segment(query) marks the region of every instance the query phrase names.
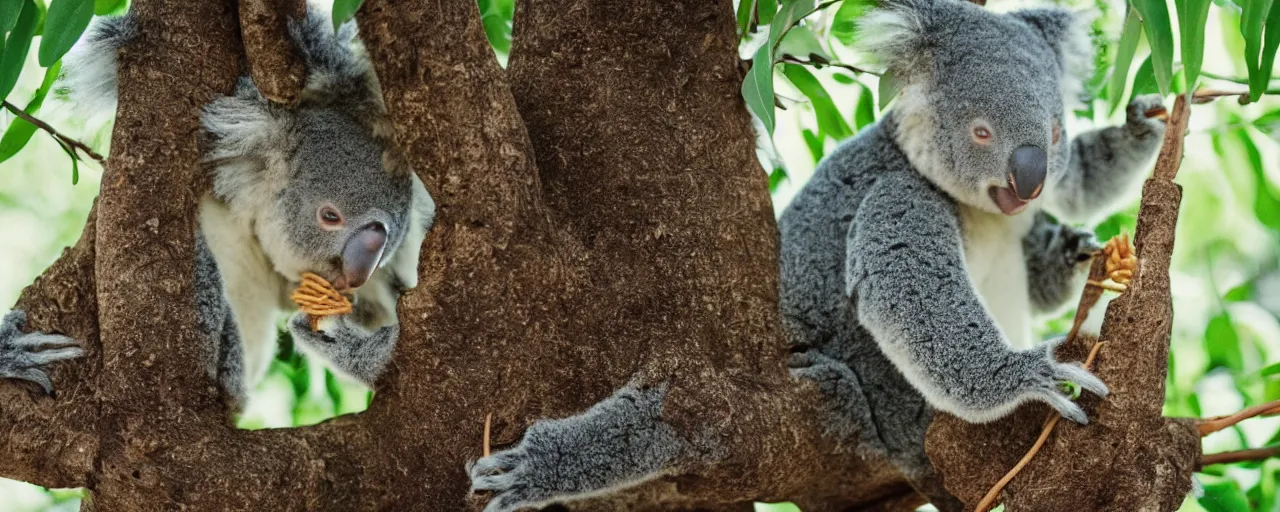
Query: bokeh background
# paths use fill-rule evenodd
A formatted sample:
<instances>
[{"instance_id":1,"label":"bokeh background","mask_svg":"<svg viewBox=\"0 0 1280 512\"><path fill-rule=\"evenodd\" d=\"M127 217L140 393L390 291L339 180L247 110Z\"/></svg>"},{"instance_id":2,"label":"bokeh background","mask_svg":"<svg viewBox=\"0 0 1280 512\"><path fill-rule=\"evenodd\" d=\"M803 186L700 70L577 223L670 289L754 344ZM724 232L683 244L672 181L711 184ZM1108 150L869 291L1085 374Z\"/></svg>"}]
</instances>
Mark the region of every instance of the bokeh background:
<instances>
[{"instance_id":1,"label":"bokeh background","mask_svg":"<svg viewBox=\"0 0 1280 512\"><path fill-rule=\"evenodd\" d=\"M1245 107L1230 99L1193 107L1185 160L1177 180L1185 190L1172 275L1175 314L1166 415L1193 417L1223 415L1280 397L1280 101L1268 96ZM780 212L808 179L818 159L877 118L885 99L878 76L841 67L866 65L851 44L857 38L855 20L870 4L869 0L843 0L808 17L783 39L784 51L807 64L780 64L772 80L780 107L772 139L762 130L757 149L772 186L776 212ZM101 169L93 162L80 163L75 170L61 146L39 131L21 151L6 151L7 138L0 139L0 157L13 153L0 167L0 312L14 304L21 290L76 240L100 183ZM256 389L238 424L244 428L274 428L313 424L336 415L362 411L373 397L366 387L342 380L295 352L282 331L282 350L267 379ZM1091 82L1098 97L1087 103L1067 125L1069 133L1122 121L1123 104L1132 94L1156 91L1146 41L1141 41L1120 97L1106 98L1109 58L1114 58L1126 8L1123 2L1075 0L1059 3L1096 14L1095 41L1102 55L1099 75ZM1201 491L1187 499L1182 511L1279 511L1280 459L1208 468L1196 476ZM1228 0L1214 1L1206 24L1203 86L1224 90L1247 90L1230 79L1246 77L1240 30L1241 7ZM78 511L81 494L78 490L49 490L0 478L0 512ZM110 118L85 118L72 107L51 98L38 116L105 154L109 151ZM1257 418L1204 439L1207 453L1280 444L1280 418ZM499 62L505 65L511 46L512 0L479 0L483 21ZM1135 188L1121 210L1100 215L1093 226L1101 240L1133 229L1139 193ZM17 87L5 99L24 106L40 86L46 73L31 51ZM768 25L744 32L741 54L747 60L768 37ZM1066 331L1070 313L1043 319L1039 332L1046 337ZM991 0L988 9L1007 10L1031 4L1013 0ZM792 504L759 505L759 511L796 511ZM15 117L0 109L0 129L7 129ZM816 67L823 59L836 65Z\"/></svg>"}]
</instances>

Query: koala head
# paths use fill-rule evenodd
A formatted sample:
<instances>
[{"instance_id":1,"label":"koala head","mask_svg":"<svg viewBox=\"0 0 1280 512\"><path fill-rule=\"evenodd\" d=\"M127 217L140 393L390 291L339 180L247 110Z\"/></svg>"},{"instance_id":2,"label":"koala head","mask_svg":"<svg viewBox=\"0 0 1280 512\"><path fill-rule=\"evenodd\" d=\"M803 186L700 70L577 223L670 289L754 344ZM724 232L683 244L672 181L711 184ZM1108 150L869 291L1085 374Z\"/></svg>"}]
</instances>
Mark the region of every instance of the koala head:
<instances>
[{"instance_id":1,"label":"koala head","mask_svg":"<svg viewBox=\"0 0 1280 512\"><path fill-rule=\"evenodd\" d=\"M1085 21L1062 9L1031 9L999 14L962 0L884 0L881 8L863 17L861 42L866 52L879 58L902 88L890 115L897 142L915 168L959 202L993 213L1017 215L1063 175L1069 158L1069 141L1064 130L1065 101L1076 101L1093 58Z\"/></svg>"},{"instance_id":2,"label":"koala head","mask_svg":"<svg viewBox=\"0 0 1280 512\"><path fill-rule=\"evenodd\" d=\"M213 169L214 194L227 203L234 214L250 226L277 272L295 282L307 271L323 276L341 290L360 288L376 269L388 263L409 229L413 190L412 171L391 142L390 126L373 73L355 38L354 27L350 22L335 34L326 16L312 12L304 22L291 26L291 33L310 71L299 105L289 106L275 105L262 97L250 78L242 78L233 95L217 99L207 107L202 121L211 139L204 159Z\"/></svg>"}]
</instances>

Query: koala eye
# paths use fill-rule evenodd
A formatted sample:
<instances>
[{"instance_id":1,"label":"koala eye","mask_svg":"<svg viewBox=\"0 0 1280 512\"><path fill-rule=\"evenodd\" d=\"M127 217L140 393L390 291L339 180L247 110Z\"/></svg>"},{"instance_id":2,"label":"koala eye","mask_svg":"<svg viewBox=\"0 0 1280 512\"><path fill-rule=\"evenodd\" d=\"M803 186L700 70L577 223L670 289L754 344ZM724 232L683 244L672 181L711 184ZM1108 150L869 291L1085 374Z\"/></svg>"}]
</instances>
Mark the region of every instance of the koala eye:
<instances>
[{"instance_id":1,"label":"koala eye","mask_svg":"<svg viewBox=\"0 0 1280 512\"><path fill-rule=\"evenodd\" d=\"M993 135L990 129L984 125L977 125L972 128L972 135L975 141L980 144L987 144L992 139Z\"/></svg>"},{"instance_id":2,"label":"koala eye","mask_svg":"<svg viewBox=\"0 0 1280 512\"><path fill-rule=\"evenodd\" d=\"M343 221L341 214L334 208L330 206L323 206L318 210L317 215L318 219L322 227L339 227L342 225Z\"/></svg>"}]
</instances>

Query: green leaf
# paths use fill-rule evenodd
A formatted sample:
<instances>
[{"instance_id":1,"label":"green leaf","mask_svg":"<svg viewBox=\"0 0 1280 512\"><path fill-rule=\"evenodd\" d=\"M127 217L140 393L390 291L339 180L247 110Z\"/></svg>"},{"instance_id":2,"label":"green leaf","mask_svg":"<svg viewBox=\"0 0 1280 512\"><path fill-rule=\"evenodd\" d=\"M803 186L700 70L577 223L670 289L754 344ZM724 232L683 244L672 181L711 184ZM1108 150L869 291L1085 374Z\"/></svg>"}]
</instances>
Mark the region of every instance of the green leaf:
<instances>
[{"instance_id":1,"label":"green leaf","mask_svg":"<svg viewBox=\"0 0 1280 512\"><path fill-rule=\"evenodd\" d=\"M1135 9L1129 8L1125 18L1124 27L1117 51L1115 63L1108 87L1108 93L1107 97L1111 104L1111 111L1114 112L1117 107L1121 105L1129 71L1141 34L1142 23Z\"/></svg>"},{"instance_id":2,"label":"green leaf","mask_svg":"<svg viewBox=\"0 0 1280 512\"><path fill-rule=\"evenodd\" d=\"M1205 349L1209 357L1210 368L1224 367L1234 371L1240 371L1243 367L1243 356L1239 344L1239 338L1231 318L1227 313L1222 312L1210 320L1206 328L1204 336Z\"/></svg>"},{"instance_id":3,"label":"green leaf","mask_svg":"<svg viewBox=\"0 0 1280 512\"><path fill-rule=\"evenodd\" d=\"M482 17L482 23L487 37L492 47L497 51L503 53L509 53L511 46L511 27L506 19L499 15L486 15Z\"/></svg>"},{"instance_id":4,"label":"green leaf","mask_svg":"<svg viewBox=\"0 0 1280 512\"><path fill-rule=\"evenodd\" d=\"M744 81L741 90L742 95L749 110L756 115L764 125L769 136L773 136L776 118L774 108L773 67L773 61L770 46L766 44L759 48L752 60L753 64Z\"/></svg>"},{"instance_id":5,"label":"green leaf","mask_svg":"<svg viewBox=\"0 0 1280 512\"><path fill-rule=\"evenodd\" d=\"M52 0L46 18L44 33L40 44L38 56L40 65L47 67L57 61L74 46L90 23L94 10L94 0Z\"/></svg>"},{"instance_id":6,"label":"green leaf","mask_svg":"<svg viewBox=\"0 0 1280 512\"><path fill-rule=\"evenodd\" d=\"M94 14L100 16L104 16L117 14L125 10L127 6L127 0L94 0Z\"/></svg>"},{"instance_id":7,"label":"green leaf","mask_svg":"<svg viewBox=\"0 0 1280 512\"><path fill-rule=\"evenodd\" d=\"M3 52L0 56L0 99L6 98L16 83L21 71L27 55L35 28L39 20L38 9L32 0L25 0L17 22L5 41Z\"/></svg>"},{"instance_id":8,"label":"green leaf","mask_svg":"<svg viewBox=\"0 0 1280 512\"><path fill-rule=\"evenodd\" d=\"M843 118L829 94L814 75L803 66L792 64L783 64L782 68L785 76L804 94L808 97L815 112L817 123L820 131L838 140L845 138L852 135L852 130Z\"/></svg>"},{"instance_id":9,"label":"green leaf","mask_svg":"<svg viewBox=\"0 0 1280 512\"><path fill-rule=\"evenodd\" d=\"M878 84L879 108L882 112L891 100L896 97L901 87L897 80L892 75L890 72L886 71L880 78Z\"/></svg>"},{"instance_id":10,"label":"green leaf","mask_svg":"<svg viewBox=\"0 0 1280 512\"><path fill-rule=\"evenodd\" d=\"M773 18L769 35L769 45L772 58L780 42L793 27L805 16L813 12L814 8L814 0L791 0L786 2Z\"/></svg>"},{"instance_id":11,"label":"green leaf","mask_svg":"<svg viewBox=\"0 0 1280 512\"><path fill-rule=\"evenodd\" d=\"M1273 42L1280 43L1280 14L1273 12L1273 0L1249 0L1241 4L1240 32L1245 42L1244 56L1250 84L1250 100L1255 101L1260 98L1270 79L1270 71L1273 62L1265 60L1265 46L1271 46L1270 56L1273 61L1276 53ZM1266 37L1264 41L1264 30Z\"/></svg>"},{"instance_id":12,"label":"green leaf","mask_svg":"<svg viewBox=\"0 0 1280 512\"><path fill-rule=\"evenodd\" d=\"M1248 131L1241 129L1234 132L1235 137L1244 149L1254 178L1255 191L1254 204L1254 212L1259 222L1274 230L1280 231L1280 198L1271 188L1269 180L1266 174L1261 152L1250 136Z\"/></svg>"},{"instance_id":13,"label":"green leaf","mask_svg":"<svg viewBox=\"0 0 1280 512\"><path fill-rule=\"evenodd\" d=\"M1223 300L1227 302L1246 302L1252 300L1253 294L1251 283L1245 283L1231 289L1223 296Z\"/></svg>"},{"instance_id":14,"label":"green leaf","mask_svg":"<svg viewBox=\"0 0 1280 512\"><path fill-rule=\"evenodd\" d=\"M849 75L842 73L831 73L831 78L836 82L845 85L851 85L855 83L856 79Z\"/></svg>"},{"instance_id":15,"label":"green leaf","mask_svg":"<svg viewBox=\"0 0 1280 512\"><path fill-rule=\"evenodd\" d=\"M802 129L802 137L808 149L814 163L819 162L825 153L823 138L809 129Z\"/></svg>"},{"instance_id":16,"label":"green leaf","mask_svg":"<svg viewBox=\"0 0 1280 512\"><path fill-rule=\"evenodd\" d=\"M770 25L778 10L777 0L758 0L757 5L757 12L759 24L764 25Z\"/></svg>"},{"instance_id":17,"label":"green leaf","mask_svg":"<svg viewBox=\"0 0 1280 512\"><path fill-rule=\"evenodd\" d=\"M1185 72L1186 88L1194 88L1195 83L1199 76L1203 59L1205 30L1209 8L1212 0L1175 0L1179 26L1181 33L1181 58Z\"/></svg>"},{"instance_id":18,"label":"green leaf","mask_svg":"<svg viewBox=\"0 0 1280 512\"><path fill-rule=\"evenodd\" d=\"M10 158L22 149L28 143L38 127L22 119L15 119L0 138L0 164ZM61 60L47 70L41 86L36 92L31 100L23 110L30 115L37 113L59 73L61 66Z\"/></svg>"},{"instance_id":19,"label":"green leaf","mask_svg":"<svg viewBox=\"0 0 1280 512\"><path fill-rule=\"evenodd\" d=\"M1173 76L1173 56L1174 50L1173 37L1170 18L1167 5L1164 0L1133 0L1132 4L1142 17L1143 25L1148 42L1151 48L1154 75L1158 89L1162 95L1169 95Z\"/></svg>"},{"instance_id":20,"label":"green leaf","mask_svg":"<svg viewBox=\"0 0 1280 512\"><path fill-rule=\"evenodd\" d=\"M1280 375L1280 363L1276 363L1263 368L1260 372L1260 377L1269 377L1277 375Z\"/></svg>"},{"instance_id":21,"label":"green leaf","mask_svg":"<svg viewBox=\"0 0 1280 512\"><path fill-rule=\"evenodd\" d=\"M1280 132L1280 110L1273 110L1255 119L1252 124L1260 131L1268 135L1277 136Z\"/></svg>"},{"instance_id":22,"label":"green leaf","mask_svg":"<svg viewBox=\"0 0 1280 512\"><path fill-rule=\"evenodd\" d=\"M738 34L741 39L749 30L752 16L755 11L756 4L756 0L741 0L737 10L737 14Z\"/></svg>"},{"instance_id":23,"label":"green leaf","mask_svg":"<svg viewBox=\"0 0 1280 512\"><path fill-rule=\"evenodd\" d=\"M1204 495L1196 501L1209 512L1241 512L1253 509L1247 498L1237 482L1229 479L1223 479L1203 485Z\"/></svg>"},{"instance_id":24,"label":"green leaf","mask_svg":"<svg viewBox=\"0 0 1280 512\"><path fill-rule=\"evenodd\" d=\"M19 17L23 6L23 0L0 0L0 36L13 29Z\"/></svg>"},{"instance_id":25,"label":"green leaf","mask_svg":"<svg viewBox=\"0 0 1280 512\"><path fill-rule=\"evenodd\" d=\"M875 122L875 115L876 113L873 93L869 86L859 83L860 88L857 103L854 112L854 123L855 129L859 131Z\"/></svg>"},{"instance_id":26,"label":"green leaf","mask_svg":"<svg viewBox=\"0 0 1280 512\"><path fill-rule=\"evenodd\" d=\"M834 15L828 32L839 41L846 45L852 44L856 38L857 24L859 19L876 5L873 0L843 0L840 7Z\"/></svg>"},{"instance_id":27,"label":"green leaf","mask_svg":"<svg viewBox=\"0 0 1280 512\"><path fill-rule=\"evenodd\" d=\"M1134 77L1134 81L1129 101L1138 96L1160 92L1154 74L1152 61L1149 55L1139 67ZM1124 102L1127 106L1128 101Z\"/></svg>"},{"instance_id":28,"label":"green leaf","mask_svg":"<svg viewBox=\"0 0 1280 512\"><path fill-rule=\"evenodd\" d=\"M786 179L787 175L784 169L780 167L773 170L768 176L769 184L769 190L772 192L776 190L780 183Z\"/></svg>"},{"instance_id":29,"label":"green leaf","mask_svg":"<svg viewBox=\"0 0 1280 512\"><path fill-rule=\"evenodd\" d=\"M361 5L363 0L334 0L332 13L335 30L343 24L353 18Z\"/></svg>"}]
</instances>

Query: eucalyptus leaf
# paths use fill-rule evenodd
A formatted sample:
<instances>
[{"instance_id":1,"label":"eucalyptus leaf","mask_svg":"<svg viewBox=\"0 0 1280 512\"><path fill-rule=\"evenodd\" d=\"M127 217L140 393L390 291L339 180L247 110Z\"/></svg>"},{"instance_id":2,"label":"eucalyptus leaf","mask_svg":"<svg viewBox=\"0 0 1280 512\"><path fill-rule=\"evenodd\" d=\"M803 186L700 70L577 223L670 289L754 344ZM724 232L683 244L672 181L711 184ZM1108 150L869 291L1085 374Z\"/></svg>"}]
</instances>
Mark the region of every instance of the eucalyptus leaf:
<instances>
[{"instance_id":1,"label":"eucalyptus leaf","mask_svg":"<svg viewBox=\"0 0 1280 512\"><path fill-rule=\"evenodd\" d=\"M44 31L38 53L40 66L49 67L74 46L90 23L94 12L94 0L52 0L46 15Z\"/></svg>"},{"instance_id":2,"label":"eucalyptus leaf","mask_svg":"<svg viewBox=\"0 0 1280 512\"><path fill-rule=\"evenodd\" d=\"M778 57L789 55L805 60L821 62L830 61L831 57L823 47L815 34L806 26L796 26L791 29L781 41L776 51ZM813 59L812 55L819 55L822 59Z\"/></svg>"},{"instance_id":3,"label":"eucalyptus leaf","mask_svg":"<svg viewBox=\"0 0 1280 512\"><path fill-rule=\"evenodd\" d=\"M26 145L37 130L36 126L22 119L15 119L0 138L0 164L16 154ZM35 93L32 99L23 110L31 115L37 113L59 73L61 68L61 60L47 70L41 86Z\"/></svg>"},{"instance_id":4,"label":"eucalyptus leaf","mask_svg":"<svg viewBox=\"0 0 1280 512\"><path fill-rule=\"evenodd\" d=\"M898 93L901 86L891 73L887 71L880 76L878 87L879 104L878 107L882 112L889 103Z\"/></svg>"},{"instance_id":5,"label":"eucalyptus leaf","mask_svg":"<svg viewBox=\"0 0 1280 512\"><path fill-rule=\"evenodd\" d=\"M353 18L361 5L363 0L334 0L333 5L332 13L335 30L343 24Z\"/></svg>"},{"instance_id":6,"label":"eucalyptus leaf","mask_svg":"<svg viewBox=\"0 0 1280 512\"><path fill-rule=\"evenodd\" d=\"M1126 13L1122 34L1117 49L1116 59L1108 86L1107 97L1110 103L1112 113L1120 105L1125 104L1123 95L1128 78L1129 70L1137 47L1142 34L1142 22L1136 10L1130 7Z\"/></svg>"},{"instance_id":7,"label":"eucalyptus leaf","mask_svg":"<svg viewBox=\"0 0 1280 512\"><path fill-rule=\"evenodd\" d=\"M1211 0L1175 0L1175 5L1178 17L1178 23L1181 33L1181 59L1185 73L1185 83L1187 88L1194 88L1195 83L1199 76L1203 59L1207 18Z\"/></svg>"},{"instance_id":8,"label":"eucalyptus leaf","mask_svg":"<svg viewBox=\"0 0 1280 512\"><path fill-rule=\"evenodd\" d=\"M94 14L100 16L113 15L121 12L127 7L127 0L94 0Z\"/></svg>"},{"instance_id":9,"label":"eucalyptus leaf","mask_svg":"<svg viewBox=\"0 0 1280 512\"><path fill-rule=\"evenodd\" d=\"M822 137L811 130L807 129L802 129L802 137L810 154L814 163L819 162L825 154L825 150Z\"/></svg>"},{"instance_id":10,"label":"eucalyptus leaf","mask_svg":"<svg viewBox=\"0 0 1280 512\"><path fill-rule=\"evenodd\" d=\"M739 37L743 37L749 31L753 13L754 15L757 0L741 0L737 9L736 17L737 15L738 33Z\"/></svg>"},{"instance_id":11,"label":"eucalyptus leaf","mask_svg":"<svg viewBox=\"0 0 1280 512\"><path fill-rule=\"evenodd\" d=\"M858 21L866 12L875 7L874 0L843 0L839 8L835 13L831 22L829 34L845 45L850 45L856 40Z\"/></svg>"},{"instance_id":12,"label":"eucalyptus leaf","mask_svg":"<svg viewBox=\"0 0 1280 512\"><path fill-rule=\"evenodd\" d=\"M825 134L839 140L852 135L852 130L842 116L830 95L815 76L803 66L792 64L782 64L783 73L789 81L808 97L816 115L816 120L820 130Z\"/></svg>"},{"instance_id":13,"label":"eucalyptus leaf","mask_svg":"<svg viewBox=\"0 0 1280 512\"><path fill-rule=\"evenodd\" d=\"M1169 95L1173 76L1173 59L1174 49L1172 27L1167 5L1164 0L1133 0L1132 4L1141 16L1147 40L1151 49L1154 77L1159 90L1162 95Z\"/></svg>"},{"instance_id":14,"label":"eucalyptus leaf","mask_svg":"<svg viewBox=\"0 0 1280 512\"><path fill-rule=\"evenodd\" d=\"M1265 53L1264 48L1268 41L1264 41L1264 31L1268 31L1271 25L1271 13L1274 0L1249 0L1241 4L1240 32L1244 40L1244 58L1249 77L1250 99L1256 101L1265 90L1270 79L1269 75L1271 63L1261 61ZM1273 48L1271 55L1273 59L1275 53Z\"/></svg>"},{"instance_id":15,"label":"eucalyptus leaf","mask_svg":"<svg viewBox=\"0 0 1280 512\"><path fill-rule=\"evenodd\" d=\"M0 0L0 37L14 28L23 7L23 0Z\"/></svg>"},{"instance_id":16,"label":"eucalyptus leaf","mask_svg":"<svg viewBox=\"0 0 1280 512\"><path fill-rule=\"evenodd\" d=\"M870 87L860 83L858 98L854 113L854 125L856 130L860 131L875 122L876 110L873 93Z\"/></svg>"},{"instance_id":17,"label":"eucalyptus leaf","mask_svg":"<svg viewBox=\"0 0 1280 512\"><path fill-rule=\"evenodd\" d=\"M756 115L764 125L769 136L773 137L776 117L774 108L773 67L772 51L769 45L763 45L757 51L752 60L753 64L744 81L741 89L741 93L749 110Z\"/></svg>"},{"instance_id":18,"label":"eucalyptus leaf","mask_svg":"<svg viewBox=\"0 0 1280 512\"><path fill-rule=\"evenodd\" d=\"M1135 75L1132 90L1128 101L1125 102L1126 106L1133 98L1143 95L1156 93L1160 92L1154 74L1152 61L1149 56L1139 67Z\"/></svg>"},{"instance_id":19,"label":"eucalyptus leaf","mask_svg":"<svg viewBox=\"0 0 1280 512\"><path fill-rule=\"evenodd\" d=\"M1227 313L1222 312L1211 319L1206 327L1203 339L1211 367L1224 367L1236 372L1243 369L1243 355L1241 351L1239 338L1231 318Z\"/></svg>"},{"instance_id":20,"label":"eucalyptus leaf","mask_svg":"<svg viewBox=\"0 0 1280 512\"><path fill-rule=\"evenodd\" d=\"M12 31L8 34L0 59L0 99L6 98L16 83L26 59L34 31L39 20L39 12L33 0L25 0L19 17Z\"/></svg>"},{"instance_id":21,"label":"eucalyptus leaf","mask_svg":"<svg viewBox=\"0 0 1280 512\"><path fill-rule=\"evenodd\" d=\"M1209 512L1240 512L1253 509L1238 483L1233 480L1224 479L1203 485L1204 495L1197 499L1198 504Z\"/></svg>"},{"instance_id":22,"label":"eucalyptus leaf","mask_svg":"<svg viewBox=\"0 0 1280 512\"><path fill-rule=\"evenodd\" d=\"M780 183L786 179L787 175L784 169L780 167L773 170L769 175L769 190L772 192L776 190Z\"/></svg>"},{"instance_id":23,"label":"eucalyptus leaf","mask_svg":"<svg viewBox=\"0 0 1280 512\"><path fill-rule=\"evenodd\" d=\"M770 25L778 10L777 0L757 0L757 10L758 22L762 25Z\"/></svg>"}]
</instances>

